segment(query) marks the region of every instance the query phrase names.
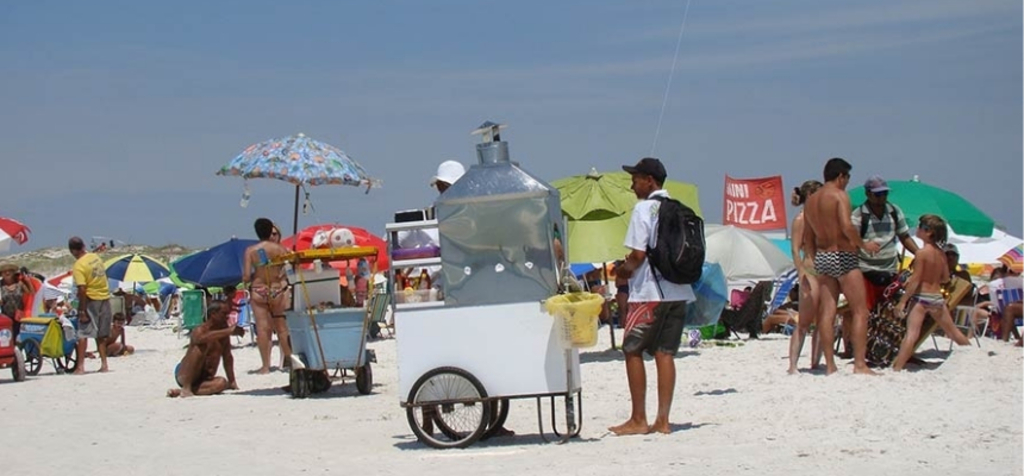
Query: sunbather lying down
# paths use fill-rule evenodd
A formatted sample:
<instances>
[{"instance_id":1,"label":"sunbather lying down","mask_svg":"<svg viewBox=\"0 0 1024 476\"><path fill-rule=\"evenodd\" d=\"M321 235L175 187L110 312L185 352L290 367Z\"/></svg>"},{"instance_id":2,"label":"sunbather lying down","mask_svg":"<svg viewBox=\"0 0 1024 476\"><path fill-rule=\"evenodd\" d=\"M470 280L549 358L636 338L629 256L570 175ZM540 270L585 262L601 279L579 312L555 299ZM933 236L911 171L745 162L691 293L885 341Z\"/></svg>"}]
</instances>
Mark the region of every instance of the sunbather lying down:
<instances>
[{"instance_id":1,"label":"sunbather lying down","mask_svg":"<svg viewBox=\"0 0 1024 476\"><path fill-rule=\"evenodd\" d=\"M230 306L224 301L218 300L211 303L208 313L208 320L192 331L188 348L182 360L175 368L175 380L179 388L173 388L167 391L167 397L187 397L195 395L209 395L218 394L228 389L238 389L233 368L233 357L231 353L230 337L241 329L236 326L228 326L227 322ZM216 376L217 370L222 361L227 378Z\"/></svg>"}]
</instances>

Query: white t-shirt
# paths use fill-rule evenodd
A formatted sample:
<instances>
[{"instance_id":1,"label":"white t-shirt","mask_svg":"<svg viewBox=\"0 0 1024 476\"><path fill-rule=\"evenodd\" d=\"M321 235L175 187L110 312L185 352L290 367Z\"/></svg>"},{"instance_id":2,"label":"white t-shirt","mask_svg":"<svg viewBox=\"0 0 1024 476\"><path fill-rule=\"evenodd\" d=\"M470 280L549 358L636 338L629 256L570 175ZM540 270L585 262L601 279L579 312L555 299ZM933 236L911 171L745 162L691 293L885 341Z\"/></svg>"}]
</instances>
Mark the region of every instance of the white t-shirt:
<instances>
[{"instance_id":1,"label":"white t-shirt","mask_svg":"<svg viewBox=\"0 0 1024 476\"><path fill-rule=\"evenodd\" d=\"M696 300L691 285L683 284L676 284L660 278L656 282L648 259L644 259L629 280L629 302L688 301ZM638 202L633 209L624 244L627 248L646 252L648 247L654 247L657 241L658 213L660 206L660 202L650 197L659 196L669 197L666 190L658 190L650 194L649 198Z\"/></svg>"}]
</instances>

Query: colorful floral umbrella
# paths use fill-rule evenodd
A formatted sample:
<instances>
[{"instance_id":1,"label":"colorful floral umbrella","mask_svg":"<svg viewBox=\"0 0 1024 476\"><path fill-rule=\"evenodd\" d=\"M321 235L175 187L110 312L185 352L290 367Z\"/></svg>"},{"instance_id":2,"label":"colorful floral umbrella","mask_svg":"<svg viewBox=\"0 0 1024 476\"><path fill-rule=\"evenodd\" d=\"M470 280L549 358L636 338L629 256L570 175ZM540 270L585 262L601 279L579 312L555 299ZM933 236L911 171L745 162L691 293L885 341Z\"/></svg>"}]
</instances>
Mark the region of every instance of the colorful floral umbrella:
<instances>
[{"instance_id":1,"label":"colorful floral umbrella","mask_svg":"<svg viewBox=\"0 0 1024 476\"><path fill-rule=\"evenodd\" d=\"M268 178L282 180L295 185L295 210L293 226L293 233L297 233L299 194L300 189L307 185L337 185L366 186L368 191L370 187L380 186L380 181L372 178L366 173L362 166L338 148L315 140L301 133L281 139L274 139L251 145L218 171L216 175L231 176L240 176L245 179L254 178Z\"/></svg>"},{"instance_id":2,"label":"colorful floral umbrella","mask_svg":"<svg viewBox=\"0 0 1024 476\"><path fill-rule=\"evenodd\" d=\"M7 251L10 247L11 242L15 242L19 244L24 244L28 239L29 234L31 230L25 225L15 220L8 218L0 217L0 251Z\"/></svg>"},{"instance_id":3,"label":"colorful floral umbrella","mask_svg":"<svg viewBox=\"0 0 1024 476\"><path fill-rule=\"evenodd\" d=\"M154 258L146 255L136 254L128 254L108 260L105 264L106 268L107 278L125 282L148 282L157 280L169 276L170 272L166 265Z\"/></svg>"},{"instance_id":4,"label":"colorful floral umbrella","mask_svg":"<svg viewBox=\"0 0 1024 476\"><path fill-rule=\"evenodd\" d=\"M378 253L376 257L376 271L385 271L389 265L386 241L362 228L336 224L321 224L305 228L295 236L284 238L281 243L284 247L299 250L305 250L310 248L314 237L318 231L327 231L337 228L346 228L352 231L357 246L373 246L378 248ZM343 260L330 263L331 267L344 271L347 267L356 273L358 260Z\"/></svg>"},{"instance_id":5,"label":"colorful floral umbrella","mask_svg":"<svg viewBox=\"0 0 1024 476\"><path fill-rule=\"evenodd\" d=\"M999 258L999 261L1006 265L1010 269L1018 273L1022 272L1024 261L1024 244L1019 244Z\"/></svg>"}]
</instances>

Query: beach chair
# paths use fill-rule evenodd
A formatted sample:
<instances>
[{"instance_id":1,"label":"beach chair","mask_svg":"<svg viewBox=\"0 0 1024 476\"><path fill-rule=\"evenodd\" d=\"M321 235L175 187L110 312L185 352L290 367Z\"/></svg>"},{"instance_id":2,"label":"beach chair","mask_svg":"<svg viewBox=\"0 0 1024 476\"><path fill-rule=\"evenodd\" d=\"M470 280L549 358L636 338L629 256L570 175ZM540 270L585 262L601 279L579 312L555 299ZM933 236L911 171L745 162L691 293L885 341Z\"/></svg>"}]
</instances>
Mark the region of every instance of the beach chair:
<instances>
[{"instance_id":1,"label":"beach chair","mask_svg":"<svg viewBox=\"0 0 1024 476\"><path fill-rule=\"evenodd\" d=\"M368 304L368 308L370 313L370 337L383 338L385 330L391 338L394 336L394 329L393 325L387 322L387 311L391 301L390 293L385 290L377 290Z\"/></svg>"},{"instance_id":2,"label":"beach chair","mask_svg":"<svg viewBox=\"0 0 1024 476\"><path fill-rule=\"evenodd\" d=\"M255 325L255 320L252 311L249 292L244 290L240 290L235 292L241 295L241 298L236 300L234 304L237 308L238 315L237 326L246 329L250 337L250 345L254 345L256 332ZM244 337L238 336L237 339L240 346Z\"/></svg>"},{"instance_id":3,"label":"beach chair","mask_svg":"<svg viewBox=\"0 0 1024 476\"><path fill-rule=\"evenodd\" d=\"M776 282L775 291L772 299L765 313L766 315L770 315L780 308L787 301L789 293L797 283L798 275L795 269L779 278Z\"/></svg>"},{"instance_id":4,"label":"beach chair","mask_svg":"<svg viewBox=\"0 0 1024 476\"><path fill-rule=\"evenodd\" d=\"M732 334L739 338L739 331L747 332L749 338L757 338L761 331L761 326L771 295L773 281L761 281L756 284L746 301L740 308L735 310L727 309L722 312L720 322L726 326Z\"/></svg>"},{"instance_id":5,"label":"beach chair","mask_svg":"<svg viewBox=\"0 0 1024 476\"><path fill-rule=\"evenodd\" d=\"M996 290L996 310L999 315L1002 316L1007 305L1024 300L1024 291L1020 288L1005 288ZM1017 335L1014 337L1020 337L1022 324L1018 319L1018 321L1011 323L1011 330Z\"/></svg>"},{"instance_id":6,"label":"beach chair","mask_svg":"<svg viewBox=\"0 0 1024 476\"><path fill-rule=\"evenodd\" d=\"M178 337L187 332L202 324L205 320L207 308L207 295L204 290L198 289L196 290L186 290L181 292L181 311L180 322L178 328Z\"/></svg>"}]
</instances>

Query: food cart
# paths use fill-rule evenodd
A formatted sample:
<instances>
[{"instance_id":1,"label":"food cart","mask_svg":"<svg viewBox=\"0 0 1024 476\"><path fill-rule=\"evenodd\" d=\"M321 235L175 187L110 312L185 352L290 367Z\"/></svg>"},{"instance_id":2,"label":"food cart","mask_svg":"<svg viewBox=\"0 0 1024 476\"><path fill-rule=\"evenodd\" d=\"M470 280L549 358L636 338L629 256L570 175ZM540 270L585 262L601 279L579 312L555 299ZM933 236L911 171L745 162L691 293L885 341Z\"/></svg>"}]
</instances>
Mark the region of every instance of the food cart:
<instances>
[{"instance_id":1,"label":"food cart","mask_svg":"<svg viewBox=\"0 0 1024 476\"><path fill-rule=\"evenodd\" d=\"M292 346L289 377L291 394L296 398L307 398L310 394L328 391L332 383L329 371L335 371L345 377L350 371L354 374L357 391L362 394L370 394L373 385L371 362L376 361L372 351L366 349L367 331L371 317L367 306L341 307L339 273L331 267L319 269L331 261L353 259L376 256L378 248L354 246L345 248L304 250L286 254L274 260L274 264L288 264L295 270L289 278L293 286L294 305L292 310L285 313ZM314 263L313 270L303 269L302 265Z\"/></svg>"},{"instance_id":2,"label":"food cart","mask_svg":"<svg viewBox=\"0 0 1024 476\"><path fill-rule=\"evenodd\" d=\"M540 436L544 437L542 399L550 396L551 424L563 441L580 432L582 399L578 350L565 341L561 323L544 311L544 302L559 292L561 278L559 253L562 221L558 191L509 160L508 146L498 135L499 126L486 122L477 132L484 134L484 141L476 146L479 161L435 201L436 219L395 223L386 225L393 272L389 274L397 345L400 405L405 408L411 429L420 441L435 448L465 447L502 429L511 399L536 398ZM430 289L396 289L395 275L398 271L432 266L437 277ZM402 234L427 233L437 237L437 246L424 246L425 253L402 248ZM565 427L560 433L556 425L556 397L564 397Z\"/></svg>"}]
</instances>

